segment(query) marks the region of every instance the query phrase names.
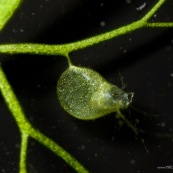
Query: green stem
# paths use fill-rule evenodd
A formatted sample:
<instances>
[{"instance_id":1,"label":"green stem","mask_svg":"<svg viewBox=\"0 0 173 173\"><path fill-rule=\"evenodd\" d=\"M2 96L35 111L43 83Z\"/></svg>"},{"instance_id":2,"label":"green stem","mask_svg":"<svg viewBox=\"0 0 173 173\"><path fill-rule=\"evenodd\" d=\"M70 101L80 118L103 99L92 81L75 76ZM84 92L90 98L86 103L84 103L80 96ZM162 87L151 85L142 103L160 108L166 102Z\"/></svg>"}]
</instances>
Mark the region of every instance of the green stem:
<instances>
[{"instance_id":1,"label":"green stem","mask_svg":"<svg viewBox=\"0 0 173 173\"><path fill-rule=\"evenodd\" d=\"M82 166L79 162L66 151L56 143L54 141L47 137L43 134L35 129L31 128L33 129L30 129L30 136L35 139L35 140L39 142L54 153L60 157L64 159L64 161L77 171L79 173L88 173L87 169Z\"/></svg>"},{"instance_id":2,"label":"green stem","mask_svg":"<svg viewBox=\"0 0 173 173\"><path fill-rule=\"evenodd\" d=\"M78 172L81 173L87 173L88 171L73 157L66 151L56 143L52 140L47 137L46 136L35 129L34 129L30 123L26 118L21 106L10 85L6 78L1 66L0 67L0 90L11 113L16 121L21 133L21 143L20 162L20 173L26 173L26 160L27 148L28 140L29 136L30 136L43 145L48 148L58 156L62 158L64 160L73 168Z\"/></svg>"},{"instance_id":3,"label":"green stem","mask_svg":"<svg viewBox=\"0 0 173 173\"><path fill-rule=\"evenodd\" d=\"M22 134L21 132L21 145L20 150L21 148L20 155L20 172L18 173L27 173L26 166L27 151L28 141L28 137L29 139L28 133L27 135L24 131Z\"/></svg>"},{"instance_id":4,"label":"green stem","mask_svg":"<svg viewBox=\"0 0 173 173\"><path fill-rule=\"evenodd\" d=\"M0 52L3 53L13 54L24 53L51 55L61 55L66 57L70 65L72 65L71 61L68 55L70 52L85 48L102 42L128 33L144 27L149 27L153 28L160 27L173 27L173 22L168 23L160 23L162 22L155 23L151 23L147 21L156 13L166 0L158 0L158 1L145 16L141 19L137 21L109 32L88 38L81 41L77 41L73 43L58 45L30 44L12 44L0 45ZM21 140L20 163L20 173L26 173L26 160L28 140L30 136L49 149L58 156L65 160L68 164L78 172L84 173L88 172L81 164L66 151L52 140L50 139L40 132L33 128L29 121L27 119L18 100L17 99L12 89L6 78L6 77L0 65L0 90L4 98L6 103L14 118L18 126L21 133ZM0 31L12 15L16 8L19 6L20 0L0 0ZM117 117L123 119L130 128L134 130L137 135L138 133L135 127L122 115L119 110Z\"/></svg>"},{"instance_id":5,"label":"green stem","mask_svg":"<svg viewBox=\"0 0 173 173\"><path fill-rule=\"evenodd\" d=\"M0 30L2 30L7 22L8 22L11 17L19 5L21 1L22 0L0 0Z\"/></svg>"},{"instance_id":6,"label":"green stem","mask_svg":"<svg viewBox=\"0 0 173 173\"><path fill-rule=\"evenodd\" d=\"M102 42L128 33L134 31L143 27L173 27L173 22L168 23L159 23L161 22L155 23L149 23L148 21L153 15L161 6L165 1L166 0L159 0L153 8L141 19L137 21L127 25L111 31L95 36L79 41L74 42L72 43L57 45L36 44L30 43L26 44L20 43L22 44L8 44L0 45L0 52L2 53L15 54L27 53L31 54L48 55L61 55L67 57L70 52L85 48Z\"/></svg>"},{"instance_id":7,"label":"green stem","mask_svg":"<svg viewBox=\"0 0 173 173\"><path fill-rule=\"evenodd\" d=\"M8 107L17 123L22 133L24 129L25 130L29 129L30 124L29 123L25 116L21 106L20 105L20 104L17 99L9 83L6 78L6 76L2 69L1 65L0 68L0 90L3 96Z\"/></svg>"},{"instance_id":8,"label":"green stem","mask_svg":"<svg viewBox=\"0 0 173 173\"><path fill-rule=\"evenodd\" d=\"M158 22L155 22L151 23L147 23L147 25L145 26L153 28L160 27L164 28L165 27L173 27L173 22L166 22L162 23Z\"/></svg>"},{"instance_id":9,"label":"green stem","mask_svg":"<svg viewBox=\"0 0 173 173\"><path fill-rule=\"evenodd\" d=\"M148 10L150 11L140 20L147 22L156 12L157 10L158 12L158 10L163 4L166 0L160 0L154 5L155 6L150 9L152 10Z\"/></svg>"},{"instance_id":10,"label":"green stem","mask_svg":"<svg viewBox=\"0 0 173 173\"><path fill-rule=\"evenodd\" d=\"M85 48L113 38L118 36L123 35L138 29L143 27L147 24L146 23L139 21L132 23L114 30L103 34L79 41L72 43L59 45L55 45L35 44L8 44L0 45L0 52L3 53L13 54L26 53L43 55L62 55L67 57L70 52Z\"/></svg>"}]
</instances>

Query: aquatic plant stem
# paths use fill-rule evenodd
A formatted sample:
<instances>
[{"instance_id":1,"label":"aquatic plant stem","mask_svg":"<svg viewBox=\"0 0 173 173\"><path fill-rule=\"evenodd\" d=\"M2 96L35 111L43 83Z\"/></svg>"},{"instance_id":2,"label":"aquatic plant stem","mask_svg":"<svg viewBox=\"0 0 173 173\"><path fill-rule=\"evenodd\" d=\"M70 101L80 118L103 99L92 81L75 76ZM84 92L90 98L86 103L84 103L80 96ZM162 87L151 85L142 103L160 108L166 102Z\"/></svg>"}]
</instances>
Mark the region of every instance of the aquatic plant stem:
<instances>
[{"instance_id":1,"label":"aquatic plant stem","mask_svg":"<svg viewBox=\"0 0 173 173\"><path fill-rule=\"evenodd\" d=\"M26 164L27 153L28 141L29 137L28 132L27 134L24 130L21 134L21 139L20 154L19 169L19 173L27 173Z\"/></svg>"},{"instance_id":2,"label":"aquatic plant stem","mask_svg":"<svg viewBox=\"0 0 173 173\"><path fill-rule=\"evenodd\" d=\"M48 55L61 55L67 57L70 66L72 64L70 59L68 55L70 52L85 48L102 42L134 31L143 28L149 27L153 28L160 27L173 27L173 22L162 22L152 23L149 21L154 14L156 13L166 0L159 0L149 11L144 17L137 21L126 25L108 32L95 36L79 41L74 42L72 43L56 45L36 44L29 43L25 44L24 43L18 44L8 44L0 45L0 53L17 54L22 53L26 54L27 53L31 54ZM88 171L74 158L66 151L55 142L33 127L32 125L27 119L24 112L7 79L0 65L0 90L9 109L13 116L20 131L21 136L20 159L19 163L20 173L27 173L26 165L27 151L29 138L31 137L40 143L67 162L67 163L78 172L84 173ZM0 0L0 30L2 30L7 22L13 14L19 5L21 1L19 0ZM138 134L137 129L127 120L125 118L119 110L118 113L118 118L123 120L129 127L133 129L136 134Z\"/></svg>"},{"instance_id":3,"label":"aquatic plant stem","mask_svg":"<svg viewBox=\"0 0 173 173\"><path fill-rule=\"evenodd\" d=\"M3 29L5 25L9 20L12 16L17 8L18 8L20 3L21 3L21 0L0 0L0 30L2 30Z\"/></svg>"},{"instance_id":4,"label":"aquatic plant stem","mask_svg":"<svg viewBox=\"0 0 173 173\"><path fill-rule=\"evenodd\" d=\"M31 137L35 139L35 140L39 142L58 156L62 158L64 160L73 168L78 172L83 173L87 173L88 171L73 157L66 151L56 143L40 132L34 128L32 126L28 120L27 119L17 98L14 93L12 88L7 80L4 72L3 71L1 65L0 67L0 90L10 111L12 114L20 131L21 135L21 142L20 161L20 173L26 173L26 158L27 150L28 138Z\"/></svg>"},{"instance_id":5,"label":"aquatic plant stem","mask_svg":"<svg viewBox=\"0 0 173 173\"><path fill-rule=\"evenodd\" d=\"M24 44L23 43L15 44L6 44L0 45L0 53L17 54L27 53L31 54L48 55L61 55L67 57L70 52L85 48L113 38L115 38L121 35L123 35L141 28L150 27L154 28L159 27L173 27L173 22L169 22L163 23L164 22L152 23L148 22L148 21L153 15L161 6L165 1L166 0L159 0L154 7L151 8L151 9L144 17L137 21L121 27L111 31L95 36L79 41L74 42L72 43L55 45L39 44L28 43Z\"/></svg>"}]
</instances>

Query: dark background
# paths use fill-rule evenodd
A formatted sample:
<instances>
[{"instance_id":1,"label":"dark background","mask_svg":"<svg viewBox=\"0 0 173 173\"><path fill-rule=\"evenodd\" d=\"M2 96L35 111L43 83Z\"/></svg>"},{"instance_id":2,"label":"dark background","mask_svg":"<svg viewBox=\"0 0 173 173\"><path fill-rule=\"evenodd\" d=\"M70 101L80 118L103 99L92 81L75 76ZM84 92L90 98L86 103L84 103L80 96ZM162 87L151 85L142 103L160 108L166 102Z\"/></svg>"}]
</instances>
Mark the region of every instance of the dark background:
<instances>
[{"instance_id":1,"label":"dark background","mask_svg":"<svg viewBox=\"0 0 173 173\"><path fill-rule=\"evenodd\" d=\"M56 89L57 80L63 72L68 66L67 61L64 57L58 56L20 55L10 55L0 54L0 60L8 79L12 86L31 123L35 127L55 141L70 153L86 167L91 173L144 173L171 172L171 169L165 169L159 170L158 167L165 166L170 166L173 170L173 142L171 138L163 137L168 133L173 133L173 117L172 113L173 105L173 28L145 28L131 33L70 54L73 64L82 66L90 67L102 74L108 81L122 87L121 77L123 76L124 82L127 86L124 90L136 93L131 108L124 112L125 116L134 123L138 121L138 128L144 129L147 133L136 136L133 131L124 124L121 128L118 122L113 114L93 121L83 121L73 118L61 108L57 100ZM12 18L0 34L0 43L24 43L28 42L37 43L56 44L72 42L109 31L137 20L144 16L149 9L158 1L154 0L101 0L36 0L25 0ZM20 134L15 122L2 97L0 97L0 172L5 173L18 173L19 154L20 144ZM33 139L30 138L27 159L28 173L54 173L75 172L64 161L56 156ZM167 0L163 7L156 14L151 21L156 21L169 22L173 21L173 0ZM146 2L147 6L141 11L136 9ZM151 132L163 134L160 138L155 135L150 135ZM141 141L141 139L145 141L145 146ZM105 26L100 25L105 21ZM145 147L150 151L147 153Z\"/></svg>"}]
</instances>

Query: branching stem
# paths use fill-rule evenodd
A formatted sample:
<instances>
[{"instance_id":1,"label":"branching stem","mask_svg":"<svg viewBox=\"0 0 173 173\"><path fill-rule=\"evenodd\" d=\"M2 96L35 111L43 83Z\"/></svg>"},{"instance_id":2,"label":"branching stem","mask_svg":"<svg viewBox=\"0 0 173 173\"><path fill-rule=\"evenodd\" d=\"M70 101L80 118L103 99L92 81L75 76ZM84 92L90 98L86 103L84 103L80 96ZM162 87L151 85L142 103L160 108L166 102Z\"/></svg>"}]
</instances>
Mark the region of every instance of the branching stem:
<instances>
[{"instance_id":1,"label":"branching stem","mask_svg":"<svg viewBox=\"0 0 173 173\"><path fill-rule=\"evenodd\" d=\"M128 33L137 30L141 28L149 27L153 28L160 27L173 27L173 22L168 22L164 23L164 22L153 23L149 22L152 16L156 13L166 0L158 0L155 6L151 8L149 12L141 19L137 21L121 27L117 29L89 38L71 43L58 45L34 44L30 43L24 44L23 43L19 44L8 44L0 45L0 53L17 54L27 53L31 54L48 55L61 55L66 57L68 61L69 65L72 65L71 61L68 55L70 52L85 48L102 42ZM9 109L13 116L20 131L21 135L21 140L20 163L20 173L27 173L26 166L26 162L28 141L30 137L31 137L46 147L58 156L65 160L68 164L78 172L84 173L88 172L79 162L66 151L56 143L52 140L34 128L31 124L27 119L21 106L17 98L14 93L12 88L7 79L0 65L0 90ZM19 5L21 1L19 0L0 0L0 30L2 30L7 22ZM136 130L129 121L127 121L121 113L122 112L118 112L120 118L124 120L128 126L134 130L137 134Z\"/></svg>"},{"instance_id":2,"label":"branching stem","mask_svg":"<svg viewBox=\"0 0 173 173\"><path fill-rule=\"evenodd\" d=\"M0 53L17 54L24 54L28 53L30 54L49 55L61 55L67 57L70 52L76 51L102 42L128 33L139 29L142 28L149 27L153 28L160 27L173 27L173 22L168 22L164 23L162 22L154 23L150 23L149 20L165 1L166 0L159 0L156 4L144 17L137 21L129 24L108 32L95 36L79 41L78 41L71 43L57 45L37 44L29 43L25 44L21 43L17 44L8 44L0 45Z\"/></svg>"}]
</instances>

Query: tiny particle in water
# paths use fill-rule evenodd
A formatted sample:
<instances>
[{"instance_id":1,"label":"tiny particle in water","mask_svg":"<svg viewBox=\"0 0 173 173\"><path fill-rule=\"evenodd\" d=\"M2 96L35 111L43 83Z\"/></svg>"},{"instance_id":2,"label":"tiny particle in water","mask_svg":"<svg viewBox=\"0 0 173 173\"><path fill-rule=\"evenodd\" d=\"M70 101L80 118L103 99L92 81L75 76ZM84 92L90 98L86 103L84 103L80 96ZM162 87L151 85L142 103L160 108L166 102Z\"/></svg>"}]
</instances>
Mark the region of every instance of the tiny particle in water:
<instances>
[{"instance_id":1,"label":"tiny particle in water","mask_svg":"<svg viewBox=\"0 0 173 173\"><path fill-rule=\"evenodd\" d=\"M169 88L172 88L172 83L171 82L167 82L169 83L167 84Z\"/></svg>"},{"instance_id":2,"label":"tiny particle in water","mask_svg":"<svg viewBox=\"0 0 173 173\"><path fill-rule=\"evenodd\" d=\"M132 1L130 0L126 0L127 5L128 4L131 4Z\"/></svg>"},{"instance_id":3,"label":"tiny particle in water","mask_svg":"<svg viewBox=\"0 0 173 173\"><path fill-rule=\"evenodd\" d=\"M130 43L132 40L132 38L129 38Z\"/></svg>"},{"instance_id":4,"label":"tiny particle in water","mask_svg":"<svg viewBox=\"0 0 173 173\"><path fill-rule=\"evenodd\" d=\"M39 84L38 83L37 88L40 88L42 86Z\"/></svg>"},{"instance_id":5,"label":"tiny particle in water","mask_svg":"<svg viewBox=\"0 0 173 173\"><path fill-rule=\"evenodd\" d=\"M171 73L170 76L173 77L173 73Z\"/></svg>"},{"instance_id":6,"label":"tiny particle in water","mask_svg":"<svg viewBox=\"0 0 173 173\"><path fill-rule=\"evenodd\" d=\"M128 51L125 49L124 48L123 53L126 53Z\"/></svg>"},{"instance_id":7,"label":"tiny particle in water","mask_svg":"<svg viewBox=\"0 0 173 173\"><path fill-rule=\"evenodd\" d=\"M161 145L157 145L158 148L161 148Z\"/></svg>"},{"instance_id":8,"label":"tiny particle in water","mask_svg":"<svg viewBox=\"0 0 173 173\"><path fill-rule=\"evenodd\" d=\"M103 7L104 5L104 3L101 3L100 6Z\"/></svg>"},{"instance_id":9,"label":"tiny particle in water","mask_svg":"<svg viewBox=\"0 0 173 173\"><path fill-rule=\"evenodd\" d=\"M20 144L18 143L13 146L18 149L19 147L20 149Z\"/></svg>"},{"instance_id":10,"label":"tiny particle in water","mask_svg":"<svg viewBox=\"0 0 173 173\"><path fill-rule=\"evenodd\" d=\"M106 23L105 21L101 21L100 24L101 27L105 27Z\"/></svg>"},{"instance_id":11,"label":"tiny particle in water","mask_svg":"<svg viewBox=\"0 0 173 173\"><path fill-rule=\"evenodd\" d=\"M52 129L56 129L57 127L54 125L51 126Z\"/></svg>"},{"instance_id":12,"label":"tiny particle in water","mask_svg":"<svg viewBox=\"0 0 173 173\"><path fill-rule=\"evenodd\" d=\"M10 155L10 154L9 150L7 153L6 151L6 155Z\"/></svg>"},{"instance_id":13,"label":"tiny particle in water","mask_svg":"<svg viewBox=\"0 0 173 173\"><path fill-rule=\"evenodd\" d=\"M147 3L145 1L142 5L136 8L137 11L141 11L146 7Z\"/></svg>"},{"instance_id":14,"label":"tiny particle in water","mask_svg":"<svg viewBox=\"0 0 173 173\"><path fill-rule=\"evenodd\" d=\"M81 145L81 150L85 150L86 148L86 146L85 145Z\"/></svg>"},{"instance_id":15,"label":"tiny particle in water","mask_svg":"<svg viewBox=\"0 0 173 173\"><path fill-rule=\"evenodd\" d=\"M98 157L98 154L96 153L93 155L96 157Z\"/></svg>"},{"instance_id":16,"label":"tiny particle in water","mask_svg":"<svg viewBox=\"0 0 173 173\"><path fill-rule=\"evenodd\" d=\"M171 128L168 129L170 130L168 131L173 132L173 129Z\"/></svg>"},{"instance_id":17,"label":"tiny particle in water","mask_svg":"<svg viewBox=\"0 0 173 173\"><path fill-rule=\"evenodd\" d=\"M13 33L17 33L17 30L16 29L12 29L12 30Z\"/></svg>"},{"instance_id":18,"label":"tiny particle in water","mask_svg":"<svg viewBox=\"0 0 173 173\"><path fill-rule=\"evenodd\" d=\"M166 125L166 123L165 122L161 122L160 126L163 127L167 126Z\"/></svg>"},{"instance_id":19,"label":"tiny particle in water","mask_svg":"<svg viewBox=\"0 0 173 173\"><path fill-rule=\"evenodd\" d=\"M20 29L20 32L24 32L24 30L22 29Z\"/></svg>"},{"instance_id":20,"label":"tiny particle in water","mask_svg":"<svg viewBox=\"0 0 173 173\"><path fill-rule=\"evenodd\" d=\"M5 169L0 170L3 172L1 173L6 173Z\"/></svg>"},{"instance_id":21,"label":"tiny particle in water","mask_svg":"<svg viewBox=\"0 0 173 173\"><path fill-rule=\"evenodd\" d=\"M131 164L135 164L135 160L133 159L131 159L130 162Z\"/></svg>"}]
</instances>

